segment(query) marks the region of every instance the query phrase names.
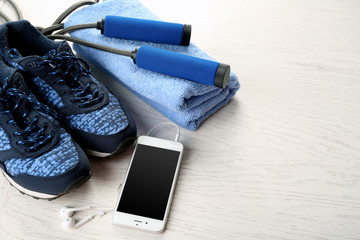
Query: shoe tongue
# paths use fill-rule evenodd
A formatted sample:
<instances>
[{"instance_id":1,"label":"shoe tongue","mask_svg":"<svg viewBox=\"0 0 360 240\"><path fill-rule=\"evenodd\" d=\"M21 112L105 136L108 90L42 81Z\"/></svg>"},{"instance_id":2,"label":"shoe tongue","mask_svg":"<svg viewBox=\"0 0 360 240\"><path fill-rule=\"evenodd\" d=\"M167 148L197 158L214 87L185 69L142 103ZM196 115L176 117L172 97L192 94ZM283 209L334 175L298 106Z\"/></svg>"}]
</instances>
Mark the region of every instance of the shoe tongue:
<instances>
[{"instance_id":1,"label":"shoe tongue","mask_svg":"<svg viewBox=\"0 0 360 240\"><path fill-rule=\"evenodd\" d=\"M28 88L22 75L19 71L13 71L9 78L3 83L6 84L7 84L7 89L15 89L19 90L27 95L30 95L31 93L30 89ZM8 101L0 101L2 102L0 104L1 108L12 109L17 102L18 97L14 96L15 97L10 97L9 96ZM24 103L21 103L18 109L22 109L21 111L23 112L23 107Z\"/></svg>"},{"instance_id":2,"label":"shoe tongue","mask_svg":"<svg viewBox=\"0 0 360 240\"><path fill-rule=\"evenodd\" d=\"M17 71L12 74L12 76L7 80L8 87L17 89L27 93L30 93L30 91L26 84L22 75L20 72Z\"/></svg>"},{"instance_id":3,"label":"shoe tongue","mask_svg":"<svg viewBox=\"0 0 360 240\"><path fill-rule=\"evenodd\" d=\"M63 52L67 52L71 53L71 48L67 42L63 41L62 43L61 41L57 49L57 53Z\"/></svg>"},{"instance_id":4,"label":"shoe tongue","mask_svg":"<svg viewBox=\"0 0 360 240\"><path fill-rule=\"evenodd\" d=\"M35 56L29 56L18 58L13 58L11 62L10 63L11 66L18 69L23 70L29 70L37 65L33 64L36 62L42 61L43 59L42 57L34 55Z\"/></svg>"}]
</instances>

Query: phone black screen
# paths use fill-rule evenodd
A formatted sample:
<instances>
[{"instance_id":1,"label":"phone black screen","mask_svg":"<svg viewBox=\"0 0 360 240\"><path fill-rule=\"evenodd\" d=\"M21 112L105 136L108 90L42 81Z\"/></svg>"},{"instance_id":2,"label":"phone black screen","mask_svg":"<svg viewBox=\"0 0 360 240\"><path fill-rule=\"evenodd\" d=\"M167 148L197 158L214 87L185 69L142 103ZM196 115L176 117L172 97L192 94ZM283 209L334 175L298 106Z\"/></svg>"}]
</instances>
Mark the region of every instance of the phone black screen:
<instances>
[{"instance_id":1,"label":"phone black screen","mask_svg":"<svg viewBox=\"0 0 360 240\"><path fill-rule=\"evenodd\" d=\"M168 200L180 152L176 151L138 144L134 157L123 191L117 210L117 211L160 220L163 220L165 213Z\"/></svg>"}]
</instances>

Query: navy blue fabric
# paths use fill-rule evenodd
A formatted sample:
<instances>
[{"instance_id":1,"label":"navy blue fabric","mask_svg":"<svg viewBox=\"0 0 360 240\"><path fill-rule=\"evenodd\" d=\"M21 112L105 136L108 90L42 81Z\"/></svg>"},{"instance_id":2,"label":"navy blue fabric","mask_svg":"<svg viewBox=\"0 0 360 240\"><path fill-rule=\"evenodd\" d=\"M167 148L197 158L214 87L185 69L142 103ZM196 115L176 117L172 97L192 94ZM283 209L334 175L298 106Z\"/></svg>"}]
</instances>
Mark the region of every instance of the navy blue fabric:
<instances>
[{"instance_id":1,"label":"navy blue fabric","mask_svg":"<svg viewBox=\"0 0 360 240\"><path fill-rule=\"evenodd\" d=\"M78 154L79 163L69 171L60 175L53 177L43 177L41 178L34 176L26 174L20 174L11 178L16 182L16 183L32 191L56 195L60 195L67 192L71 190L72 184L76 184L78 180L83 182L87 180L90 176L90 165L85 154L78 145L74 142L75 150Z\"/></svg>"},{"instance_id":2,"label":"navy blue fabric","mask_svg":"<svg viewBox=\"0 0 360 240\"><path fill-rule=\"evenodd\" d=\"M36 99L30 95L25 82L21 74L7 66L0 60L0 125L5 133L10 142L11 148L8 148L11 153L15 149L16 153L15 156L28 157L37 157L54 146L58 142L60 134L60 124L48 115L52 111L46 107L40 104L37 99ZM6 150L1 160L8 160ZM2 139L5 140L4 136Z\"/></svg>"},{"instance_id":3,"label":"navy blue fabric","mask_svg":"<svg viewBox=\"0 0 360 240\"><path fill-rule=\"evenodd\" d=\"M21 20L23 21L12 22L0 25L0 41L2 54L6 54L6 52L12 48L16 47L24 56L37 55L42 55L46 54L50 50L55 48L59 45L55 42L50 40L45 37L38 31L34 31L34 27L26 20ZM31 45L31 47L27 46Z\"/></svg>"},{"instance_id":4,"label":"navy blue fabric","mask_svg":"<svg viewBox=\"0 0 360 240\"><path fill-rule=\"evenodd\" d=\"M105 153L114 153L124 140L130 138L136 139L136 128L135 123L130 114L110 92L98 81L90 75L90 69L87 63L82 59L73 54L69 45L64 41L56 42L47 38L28 22L24 21L11 22L0 26L0 37L4 38L0 48L7 64L22 71L27 76L26 80L29 84L32 91L41 102L56 110L62 118L57 118L82 147L87 149ZM23 39L22 42L10 40L15 38ZM26 37L21 33L27 32ZM43 46L38 45L39 41Z\"/></svg>"},{"instance_id":5,"label":"navy blue fabric","mask_svg":"<svg viewBox=\"0 0 360 240\"><path fill-rule=\"evenodd\" d=\"M0 129L0 151L5 151L10 149L11 147L10 143L10 139L8 138L6 133L4 129L1 126Z\"/></svg>"},{"instance_id":6,"label":"navy blue fabric","mask_svg":"<svg viewBox=\"0 0 360 240\"><path fill-rule=\"evenodd\" d=\"M36 100L27 87L23 77L18 71L4 64L3 59L0 59L0 160L0 166L7 177L10 178L22 187L34 192L35 198L37 193L43 193L58 196L70 190L74 183L83 182L90 177L90 166L87 158L85 154L76 144L67 133L52 116L47 114L52 112Z\"/></svg>"},{"instance_id":7,"label":"navy blue fabric","mask_svg":"<svg viewBox=\"0 0 360 240\"><path fill-rule=\"evenodd\" d=\"M15 176L23 174L40 177L50 177L57 176L63 174L67 172L78 164L78 153L74 149L74 145L71 138L69 134L62 130L58 141L56 145L47 151L42 153L39 157L23 157L13 158L5 162L5 164L7 171L11 176Z\"/></svg>"}]
</instances>

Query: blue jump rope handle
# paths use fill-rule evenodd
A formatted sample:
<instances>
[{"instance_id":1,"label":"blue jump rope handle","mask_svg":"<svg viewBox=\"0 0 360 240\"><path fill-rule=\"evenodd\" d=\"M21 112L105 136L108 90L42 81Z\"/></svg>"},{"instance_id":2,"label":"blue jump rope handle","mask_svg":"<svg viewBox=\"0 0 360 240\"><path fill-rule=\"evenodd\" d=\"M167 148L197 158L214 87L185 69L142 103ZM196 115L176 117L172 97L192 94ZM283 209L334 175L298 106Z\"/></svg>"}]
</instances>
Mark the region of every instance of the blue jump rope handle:
<instances>
[{"instance_id":1,"label":"blue jump rope handle","mask_svg":"<svg viewBox=\"0 0 360 240\"><path fill-rule=\"evenodd\" d=\"M134 60L137 66L148 70L190 80L208 85L216 86L224 89L229 79L230 69L230 65L194 57L157 48L148 46L142 46L137 49L135 58Z\"/></svg>"},{"instance_id":2,"label":"blue jump rope handle","mask_svg":"<svg viewBox=\"0 0 360 240\"><path fill-rule=\"evenodd\" d=\"M191 33L191 26L175 23L170 23L166 22L149 20L116 16L105 16L102 21L103 26L102 31L103 34L108 37L117 38L145 41L178 45L183 45L185 46L189 45Z\"/></svg>"}]
</instances>

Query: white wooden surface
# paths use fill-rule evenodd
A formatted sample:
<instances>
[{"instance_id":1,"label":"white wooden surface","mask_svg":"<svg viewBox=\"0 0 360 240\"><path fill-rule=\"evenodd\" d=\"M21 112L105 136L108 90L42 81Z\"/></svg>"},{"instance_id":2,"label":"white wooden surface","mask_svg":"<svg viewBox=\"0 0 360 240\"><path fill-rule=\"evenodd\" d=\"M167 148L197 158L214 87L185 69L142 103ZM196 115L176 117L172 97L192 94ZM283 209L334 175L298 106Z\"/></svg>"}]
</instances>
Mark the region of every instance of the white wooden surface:
<instances>
[{"instance_id":1,"label":"white wooden surface","mask_svg":"<svg viewBox=\"0 0 360 240\"><path fill-rule=\"evenodd\" d=\"M198 46L220 61L230 64L239 77L242 87L231 103L210 118L195 132L182 129L181 139L186 149L167 228L163 234L155 234L113 226L111 222L111 213L93 220L75 231L64 231L60 224L59 207L66 205L77 206L94 205L100 208L113 208L117 197L117 189L124 175L132 149L110 159L91 159L93 177L82 187L54 201L35 200L19 193L1 175L0 180L0 239L244 239L360 239L360 107L360 2L356 0L341 1L333 0L282 1L278 0L204 0L190 1L142 0L153 12L165 20L193 24L192 39ZM17 0L25 15L34 25L48 26L60 12L75 1ZM139 134L144 134L154 125L167 119L123 89L119 88L118 95L133 113L139 128ZM96 70L95 75L102 78L112 87L119 87ZM77 217L84 217L88 213L78 213Z\"/></svg>"}]
</instances>

